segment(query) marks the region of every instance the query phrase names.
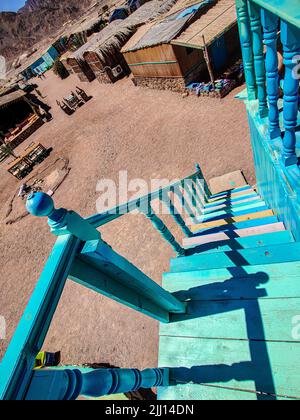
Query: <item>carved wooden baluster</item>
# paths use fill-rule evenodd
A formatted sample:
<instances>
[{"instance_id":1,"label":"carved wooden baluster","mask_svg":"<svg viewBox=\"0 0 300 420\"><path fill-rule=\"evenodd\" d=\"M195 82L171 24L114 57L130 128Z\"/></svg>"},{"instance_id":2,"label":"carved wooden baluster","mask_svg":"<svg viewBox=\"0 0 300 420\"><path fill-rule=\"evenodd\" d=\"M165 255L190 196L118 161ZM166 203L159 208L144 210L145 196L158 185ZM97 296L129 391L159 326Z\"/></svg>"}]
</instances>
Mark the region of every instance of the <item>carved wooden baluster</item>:
<instances>
[{"instance_id":1,"label":"carved wooden baluster","mask_svg":"<svg viewBox=\"0 0 300 420\"><path fill-rule=\"evenodd\" d=\"M26 400L75 400L81 395L94 398L98 398L106 395L117 394L139 390L141 388L149 388L169 385L169 368L149 368L142 371L135 369L98 369L92 370L85 368L75 368L69 369L64 368L59 370L52 369L42 370L36 370L32 372L32 378L30 385L26 391Z\"/></svg>"},{"instance_id":2,"label":"carved wooden baluster","mask_svg":"<svg viewBox=\"0 0 300 420\"><path fill-rule=\"evenodd\" d=\"M188 237L194 236L190 230L186 225L185 222L180 213L175 206L175 205L170 197L163 197L162 199L163 201L167 206L169 210L172 217L182 230L184 234ZM173 191L171 188L171 192L174 192L174 188ZM174 198L174 193L173 196Z\"/></svg>"},{"instance_id":3,"label":"carved wooden baluster","mask_svg":"<svg viewBox=\"0 0 300 420\"><path fill-rule=\"evenodd\" d=\"M255 77L254 65L254 61L252 49L252 40L248 8L248 0L236 0L236 4L240 36L245 75L247 86L248 92L248 96L249 100L257 99L257 89Z\"/></svg>"},{"instance_id":4,"label":"carved wooden baluster","mask_svg":"<svg viewBox=\"0 0 300 420\"><path fill-rule=\"evenodd\" d=\"M264 59L263 38L261 23L260 7L256 4L250 1L249 4L249 12L253 41L253 46L254 64L256 80L258 90L259 110L259 114L262 119L268 116L268 110L266 88L266 72Z\"/></svg>"},{"instance_id":5,"label":"carved wooden baluster","mask_svg":"<svg viewBox=\"0 0 300 420\"><path fill-rule=\"evenodd\" d=\"M281 133L279 122L279 111L278 107L279 93L279 78L278 67L277 42L277 37L279 18L270 12L262 9L261 13L264 37L264 43L266 46L266 58L265 62L266 66L267 84L267 91L269 106L269 128L270 138L273 139L280 137Z\"/></svg>"},{"instance_id":6,"label":"carved wooden baluster","mask_svg":"<svg viewBox=\"0 0 300 420\"><path fill-rule=\"evenodd\" d=\"M184 205L191 213L191 217L195 217L195 215L197 211L195 198L193 195L193 193L190 188L191 184L191 180L183 180L181 183L182 191L183 193Z\"/></svg>"},{"instance_id":7,"label":"carved wooden baluster","mask_svg":"<svg viewBox=\"0 0 300 420\"><path fill-rule=\"evenodd\" d=\"M149 212L144 212L145 216L149 219L155 228L160 234L171 246L175 252L179 255L185 255L185 251L178 243L173 235L161 219L154 213L152 208L150 204L149 208Z\"/></svg>"},{"instance_id":8,"label":"carved wooden baluster","mask_svg":"<svg viewBox=\"0 0 300 420\"><path fill-rule=\"evenodd\" d=\"M295 130L297 126L299 91L299 79L295 76L297 76L294 71L296 64L295 57L298 57L300 53L300 29L282 20L281 25L281 39L283 46L283 55L285 68L284 89L284 100L283 111L285 131L283 142L283 158L285 166L289 166L297 163L296 148L295 150L296 142L296 134Z\"/></svg>"}]
</instances>

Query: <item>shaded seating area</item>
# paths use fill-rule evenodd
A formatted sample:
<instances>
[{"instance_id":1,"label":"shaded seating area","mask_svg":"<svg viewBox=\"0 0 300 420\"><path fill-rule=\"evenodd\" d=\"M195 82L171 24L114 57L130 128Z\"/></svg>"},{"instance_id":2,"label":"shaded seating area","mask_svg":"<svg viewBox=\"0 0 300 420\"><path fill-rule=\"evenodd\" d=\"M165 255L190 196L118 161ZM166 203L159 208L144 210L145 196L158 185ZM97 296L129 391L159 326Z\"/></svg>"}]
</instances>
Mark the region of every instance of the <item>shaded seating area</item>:
<instances>
[{"instance_id":1,"label":"shaded seating area","mask_svg":"<svg viewBox=\"0 0 300 420\"><path fill-rule=\"evenodd\" d=\"M84 90L77 86L76 87L76 92L72 91L68 97L64 97L62 101L57 100L57 105L69 116L73 114L77 109L81 107L87 102L92 99L92 96L89 96Z\"/></svg>"},{"instance_id":2,"label":"shaded seating area","mask_svg":"<svg viewBox=\"0 0 300 420\"><path fill-rule=\"evenodd\" d=\"M25 149L23 154L8 164L6 170L18 179L22 179L30 173L35 165L40 163L48 156L49 152L42 144L31 143L27 149Z\"/></svg>"},{"instance_id":3,"label":"shaded seating area","mask_svg":"<svg viewBox=\"0 0 300 420\"><path fill-rule=\"evenodd\" d=\"M17 90L0 98L0 132L2 133L3 141L9 144L12 150L25 140L44 123L39 114L38 107L33 104L27 97L27 93L21 90Z\"/></svg>"}]
</instances>

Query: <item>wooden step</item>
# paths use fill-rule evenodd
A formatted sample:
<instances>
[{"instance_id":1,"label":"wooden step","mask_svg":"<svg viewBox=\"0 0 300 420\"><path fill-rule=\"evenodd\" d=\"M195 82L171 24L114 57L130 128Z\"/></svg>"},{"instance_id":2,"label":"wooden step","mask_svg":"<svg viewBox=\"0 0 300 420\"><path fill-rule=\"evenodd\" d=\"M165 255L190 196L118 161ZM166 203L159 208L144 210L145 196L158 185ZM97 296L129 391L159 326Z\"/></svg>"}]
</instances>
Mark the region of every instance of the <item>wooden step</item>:
<instances>
[{"instance_id":1,"label":"wooden step","mask_svg":"<svg viewBox=\"0 0 300 420\"><path fill-rule=\"evenodd\" d=\"M206 204L205 202L205 208L213 207L217 205L224 204L233 204L236 202L253 198L257 198L261 199L261 197L255 192L251 192L251 193L243 195L242 197L237 196L239 197L233 198L227 197L212 201L210 202L209 200Z\"/></svg>"},{"instance_id":2,"label":"wooden step","mask_svg":"<svg viewBox=\"0 0 300 420\"><path fill-rule=\"evenodd\" d=\"M294 398L283 397L279 396L274 397L269 395L257 393L254 391L243 391L232 388L227 388L218 386L192 383L184 384L180 383L175 386L161 387L157 388L157 399L160 401L168 400L166 401L181 400L189 401L193 400L204 401L256 401L261 400L268 401L266 400L287 401L294 401Z\"/></svg>"},{"instance_id":3,"label":"wooden step","mask_svg":"<svg viewBox=\"0 0 300 420\"><path fill-rule=\"evenodd\" d=\"M240 222L237 222L220 226L202 229L193 233L196 236L208 235L212 233L229 232L236 230L253 227L276 223L278 222L278 218L275 215L271 216L264 217L257 219L253 219Z\"/></svg>"},{"instance_id":4,"label":"wooden step","mask_svg":"<svg viewBox=\"0 0 300 420\"><path fill-rule=\"evenodd\" d=\"M217 211L209 212L193 220L195 224L198 220L198 223L202 223L206 221L213 220L217 220L225 217L238 216L261 211L267 210L270 208L264 203L266 202L263 202L259 203L253 203L243 206L239 208L231 208Z\"/></svg>"},{"instance_id":5,"label":"wooden step","mask_svg":"<svg viewBox=\"0 0 300 420\"><path fill-rule=\"evenodd\" d=\"M261 198L257 196L253 196L252 198L240 200L232 203L223 204L219 204L215 206L204 206L203 210L201 210L205 213L223 209L236 208L257 202L257 203L264 202Z\"/></svg>"},{"instance_id":6,"label":"wooden step","mask_svg":"<svg viewBox=\"0 0 300 420\"><path fill-rule=\"evenodd\" d=\"M245 221L250 220L266 217L274 215L273 211L271 210L266 210L258 212L247 214L248 215L237 216L224 219L217 220L205 222L203 223L192 225L190 229L193 233L200 231L203 229L205 229L222 226L229 224Z\"/></svg>"},{"instance_id":7,"label":"wooden step","mask_svg":"<svg viewBox=\"0 0 300 420\"><path fill-rule=\"evenodd\" d=\"M214 194L212 194L210 198L214 199L214 198L226 195L230 195L235 194L253 189L250 185L246 185L241 187L231 189Z\"/></svg>"},{"instance_id":8,"label":"wooden step","mask_svg":"<svg viewBox=\"0 0 300 420\"><path fill-rule=\"evenodd\" d=\"M298 319L300 300L300 285L299 281L300 261L295 262L177 273L168 273L163 276L163 287L179 299L187 303L186 314L172 315L169 324L160 324L159 353L159 367L170 367L170 379L175 386L159 389L158 399L215 399L300 399L300 371L296 368L300 355L300 339L292 336L293 319Z\"/></svg>"},{"instance_id":9,"label":"wooden step","mask_svg":"<svg viewBox=\"0 0 300 420\"><path fill-rule=\"evenodd\" d=\"M245 190L237 192L231 192L225 193L221 195L217 196L211 196L208 200L209 203L215 202L222 199L232 200L233 199L242 199L242 197L253 194L257 194L256 191L251 188Z\"/></svg>"},{"instance_id":10,"label":"wooden step","mask_svg":"<svg viewBox=\"0 0 300 420\"><path fill-rule=\"evenodd\" d=\"M295 242L292 234L288 231L283 231L281 232L277 232L262 234L223 241L209 243L202 245L194 247L188 251L187 250L187 255L201 254L205 254L219 252L228 252L234 250L247 249L252 248L265 247L263 246L282 244L291 243Z\"/></svg>"},{"instance_id":11,"label":"wooden step","mask_svg":"<svg viewBox=\"0 0 300 420\"><path fill-rule=\"evenodd\" d=\"M259 226L240 229L236 229L231 231L225 231L216 233L206 234L201 235L183 239L183 246L187 249L206 244L215 242L224 241L236 238L242 238L250 236L267 234L268 233L284 231L285 227L282 222L273 223Z\"/></svg>"},{"instance_id":12,"label":"wooden step","mask_svg":"<svg viewBox=\"0 0 300 420\"><path fill-rule=\"evenodd\" d=\"M236 250L227 252L219 252L201 255L200 253L192 256L182 257L171 259L171 272L181 272L204 269L202 270L210 269L225 268L248 265L263 264L270 264L274 263L296 261L299 259L300 251L300 243L295 242L286 244L272 245L256 248Z\"/></svg>"},{"instance_id":13,"label":"wooden step","mask_svg":"<svg viewBox=\"0 0 300 420\"><path fill-rule=\"evenodd\" d=\"M168 272L163 274L163 284L169 291L172 290L174 291L179 290L175 284L176 279L181 280L184 278L187 282L196 278L199 284L207 282L211 280L216 281L225 281L233 277L244 278L261 273L265 278L266 274L268 278L283 278L288 275L288 277L293 277L295 283L299 279L300 265L299 261L294 262L285 262L269 264L245 265L245 266L211 269L204 269L181 272Z\"/></svg>"},{"instance_id":14,"label":"wooden step","mask_svg":"<svg viewBox=\"0 0 300 420\"><path fill-rule=\"evenodd\" d=\"M185 387L187 391L184 395L190 400L197 399L199 389L197 384L220 388L219 392L222 396L224 389L231 390L231 394L234 399L233 393L234 389L237 394L236 399L241 398L241 392L255 392L268 395L257 395L257 399L274 400L279 399L276 395L300 399L300 370L295 368L298 364L300 355L300 343L283 342L236 340L213 339L162 335L159 340L159 367L168 367L170 371L170 377L174 380L178 380L181 388ZM174 392L169 394L169 398L179 400L179 394L176 386L168 388ZM244 312L242 308L237 315L244 323L244 328L247 329ZM231 328L224 314L223 319L224 328ZM274 322L280 322L279 318L274 314ZM210 324L211 317L206 317L207 325ZM215 388L213 394L218 395ZM206 395L211 397L207 390Z\"/></svg>"}]
</instances>

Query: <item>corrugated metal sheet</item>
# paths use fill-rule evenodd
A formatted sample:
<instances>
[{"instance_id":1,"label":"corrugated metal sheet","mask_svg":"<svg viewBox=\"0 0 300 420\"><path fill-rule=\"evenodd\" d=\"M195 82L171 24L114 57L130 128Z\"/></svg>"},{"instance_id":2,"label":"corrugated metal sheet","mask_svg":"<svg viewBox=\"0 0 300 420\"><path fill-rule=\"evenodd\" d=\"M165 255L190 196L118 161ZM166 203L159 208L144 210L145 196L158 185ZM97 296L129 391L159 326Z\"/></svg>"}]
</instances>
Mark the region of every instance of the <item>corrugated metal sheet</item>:
<instances>
[{"instance_id":1,"label":"corrugated metal sheet","mask_svg":"<svg viewBox=\"0 0 300 420\"><path fill-rule=\"evenodd\" d=\"M219 0L217 4L198 20L187 28L179 37L171 42L172 44L197 48L204 48L203 36L204 36L206 45L212 44L213 42L237 23L236 9L234 0Z\"/></svg>"}]
</instances>

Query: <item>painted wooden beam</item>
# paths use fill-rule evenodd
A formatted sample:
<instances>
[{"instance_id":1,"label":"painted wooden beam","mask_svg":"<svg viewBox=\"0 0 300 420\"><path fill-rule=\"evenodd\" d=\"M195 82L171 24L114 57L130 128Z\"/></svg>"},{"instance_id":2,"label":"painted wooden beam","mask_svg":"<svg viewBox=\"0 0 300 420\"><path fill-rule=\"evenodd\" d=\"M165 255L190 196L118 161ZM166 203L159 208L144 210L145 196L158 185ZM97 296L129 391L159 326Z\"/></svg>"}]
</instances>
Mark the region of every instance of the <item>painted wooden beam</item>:
<instances>
[{"instance_id":1,"label":"painted wooden beam","mask_svg":"<svg viewBox=\"0 0 300 420\"><path fill-rule=\"evenodd\" d=\"M63 291L70 268L80 243L74 236L68 235L58 238L40 277L11 341L7 351L0 365L0 400L23 399L25 395L34 365L35 359L41 349L60 298Z\"/></svg>"},{"instance_id":2,"label":"painted wooden beam","mask_svg":"<svg viewBox=\"0 0 300 420\"><path fill-rule=\"evenodd\" d=\"M183 304L167 292L127 260L118 254L108 245L103 240L97 241L90 241L85 244L81 252L74 261L70 270L69 278L85 286L116 301L163 322L168 322L170 312L184 312L185 308Z\"/></svg>"}]
</instances>

